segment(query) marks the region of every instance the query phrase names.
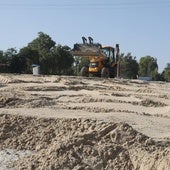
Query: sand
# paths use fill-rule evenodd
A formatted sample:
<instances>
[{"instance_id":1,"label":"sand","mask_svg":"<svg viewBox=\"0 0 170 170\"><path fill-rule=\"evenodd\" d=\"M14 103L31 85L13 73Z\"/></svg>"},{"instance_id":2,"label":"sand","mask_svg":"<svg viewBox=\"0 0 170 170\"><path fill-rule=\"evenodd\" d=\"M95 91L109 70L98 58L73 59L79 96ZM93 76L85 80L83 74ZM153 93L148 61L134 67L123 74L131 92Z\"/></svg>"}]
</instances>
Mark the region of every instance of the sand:
<instances>
[{"instance_id":1,"label":"sand","mask_svg":"<svg viewBox=\"0 0 170 170\"><path fill-rule=\"evenodd\" d=\"M0 169L76 169L74 170L87 169L107 170L116 169L149 170L153 169L170 170L170 84L163 82L149 82L137 80L114 79L90 78L59 76L43 76L4 74L0 74L0 81Z\"/></svg>"}]
</instances>

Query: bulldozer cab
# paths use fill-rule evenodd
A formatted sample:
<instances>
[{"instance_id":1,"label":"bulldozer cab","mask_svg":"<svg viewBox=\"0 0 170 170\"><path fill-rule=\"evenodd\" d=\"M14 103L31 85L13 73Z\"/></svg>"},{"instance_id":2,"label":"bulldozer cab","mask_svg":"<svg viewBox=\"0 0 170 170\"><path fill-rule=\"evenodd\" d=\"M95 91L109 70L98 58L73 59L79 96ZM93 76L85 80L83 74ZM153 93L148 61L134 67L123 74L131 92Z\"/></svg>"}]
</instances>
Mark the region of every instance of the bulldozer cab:
<instances>
[{"instance_id":1,"label":"bulldozer cab","mask_svg":"<svg viewBox=\"0 0 170 170\"><path fill-rule=\"evenodd\" d=\"M115 62L114 48L109 46L104 46L106 47L103 47L102 46L101 51L106 58L107 59L111 62Z\"/></svg>"}]
</instances>

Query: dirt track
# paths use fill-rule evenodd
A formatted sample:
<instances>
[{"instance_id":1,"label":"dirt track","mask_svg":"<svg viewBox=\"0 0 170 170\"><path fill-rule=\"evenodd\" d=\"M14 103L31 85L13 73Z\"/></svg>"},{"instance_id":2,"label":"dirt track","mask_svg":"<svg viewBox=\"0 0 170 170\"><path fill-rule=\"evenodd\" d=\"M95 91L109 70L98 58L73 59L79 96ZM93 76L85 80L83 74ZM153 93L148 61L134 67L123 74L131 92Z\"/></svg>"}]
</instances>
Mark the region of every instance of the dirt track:
<instances>
[{"instance_id":1,"label":"dirt track","mask_svg":"<svg viewBox=\"0 0 170 170\"><path fill-rule=\"evenodd\" d=\"M0 75L0 124L1 128L0 135L0 146L2 151L5 149L27 150L31 151L31 155L14 163L14 167L24 169L106 169L169 169L170 167L170 104L170 84L166 83L160 83L137 81L109 79L72 77L46 76L18 75Z\"/></svg>"}]
</instances>

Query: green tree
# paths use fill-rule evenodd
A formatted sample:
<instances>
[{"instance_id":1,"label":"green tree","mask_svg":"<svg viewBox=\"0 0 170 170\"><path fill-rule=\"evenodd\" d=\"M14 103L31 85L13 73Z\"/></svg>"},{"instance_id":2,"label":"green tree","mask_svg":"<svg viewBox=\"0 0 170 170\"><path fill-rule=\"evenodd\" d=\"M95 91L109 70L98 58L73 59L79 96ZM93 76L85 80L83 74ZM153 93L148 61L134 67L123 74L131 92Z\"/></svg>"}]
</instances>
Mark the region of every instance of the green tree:
<instances>
[{"instance_id":1,"label":"green tree","mask_svg":"<svg viewBox=\"0 0 170 170\"><path fill-rule=\"evenodd\" d=\"M4 56L8 58L10 58L16 55L17 53L17 52L16 48L10 48L8 49L4 52Z\"/></svg>"},{"instance_id":2,"label":"green tree","mask_svg":"<svg viewBox=\"0 0 170 170\"><path fill-rule=\"evenodd\" d=\"M169 82L170 82L170 63L167 63L167 65L163 72L164 79Z\"/></svg>"},{"instance_id":3,"label":"green tree","mask_svg":"<svg viewBox=\"0 0 170 170\"><path fill-rule=\"evenodd\" d=\"M153 77L151 78L155 79L158 73L158 68L157 59L150 56L144 56L146 57L142 57L139 62L139 72L140 76Z\"/></svg>"},{"instance_id":4,"label":"green tree","mask_svg":"<svg viewBox=\"0 0 170 170\"><path fill-rule=\"evenodd\" d=\"M11 48L7 49L4 53L4 55L6 62L6 63L8 66L8 72L17 73L19 73L21 69L20 67L22 67L19 60L17 56L17 52L16 48Z\"/></svg>"},{"instance_id":5,"label":"green tree","mask_svg":"<svg viewBox=\"0 0 170 170\"><path fill-rule=\"evenodd\" d=\"M157 81L165 81L164 74L164 72L156 74L155 79Z\"/></svg>"},{"instance_id":6,"label":"green tree","mask_svg":"<svg viewBox=\"0 0 170 170\"><path fill-rule=\"evenodd\" d=\"M25 66L26 61L25 63L25 58L21 57L20 57L17 55L16 55L12 57L10 64L10 72L13 73L23 73L23 69L24 71L26 64Z\"/></svg>"},{"instance_id":7,"label":"green tree","mask_svg":"<svg viewBox=\"0 0 170 170\"><path fill-rule=\"evenodd\" d=\"M74 65L73 70L74 68L74 73L75 75L79 75L80 73L80 71L83 66L87 66L88 68L90 61L88 57L83 57L75 56L74 59Z\"/></svg>"},{"instance_id":8,"label":"green tree","mask_svg":"<svg viewBox=\"0 0 170 170\"><path fill-rule=\"evenodd\" d=\"M23 66L22 71L22 72L27 73L32 73L32 64L40 64L39 61L39 55L37 50L32 49L29 47L25 47L21 49L20 50L17 56L23 61L22 66Z\"/></svg>"},{"instance_id":9,"label":"green tree","mask_svg":"<svg viewBox=\"0 0 170 170\"><path fill-rule=\"evenodd\" d=\"M41 72L47 74L49 74L51 69L49 66L50 63L51 65L51 58L53 58L51 54L51 52L55 46L56 43L52 40L50 36L42 32L39 32L38 35L38 37L32 41L32 42L28 44L28 47L38 52L38 56L41 69Z\"/></svg>"},{"instance_id":10,"label":"green tree","mask_svg":"<svg viewBox=\"0 0 170 170\"><path fill-rule=\"evenodd\" d=\"M3 59L3 52L4 51L0 50L0 61L4 60Z\"/></svg>"},{"instance_id":11,"label":"green tree","mask_svg":"<svg viewBox=\"0 0 170 170\"><path fill-rule=\"evenodd\" d=\"M74 61L74 59L70 52L70 48L67 46L63 46L59 45L55 47L54 48L52 51L51 62L52 60L51 65L51 70L52 68L51 72L57 74L61 75L62 74L66 75L71 74L73 74L72 66Z\"/></svg>"},{"instance_id":12,"label":"green tree","mask_svg":"<svg viewBox=\"0 0 170 170\"><path fill-rule=\"evenodd\" d=\"M0 51L0 70L1 74L3 72L8 72L8 67L6 59L4 55L3 51Z\"/></svg>"},{"instance_id":13,"label":"green tree","mask_svg":"<svg viewBox=\"0 0 170 170\"><path fill-rule=\"evenodd\" d=\"M132 53L127 53L127 55L121 54L120 57L120 76L124 78L133 79L131 78L135 79L137 78L139 67L137 60L136 62L136 57L134 57L130 54Z\"/></svg>"}]
</instances>

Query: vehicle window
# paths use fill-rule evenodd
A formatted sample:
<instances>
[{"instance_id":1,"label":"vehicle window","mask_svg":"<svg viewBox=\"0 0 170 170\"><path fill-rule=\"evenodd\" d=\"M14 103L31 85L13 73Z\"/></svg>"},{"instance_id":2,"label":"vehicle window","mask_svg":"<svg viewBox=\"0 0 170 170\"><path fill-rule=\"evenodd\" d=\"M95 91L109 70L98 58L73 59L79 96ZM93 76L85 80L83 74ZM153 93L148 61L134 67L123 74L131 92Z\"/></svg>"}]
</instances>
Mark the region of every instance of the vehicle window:
<instances>
[{"instance_id":1,"label":"vehicle window","mask_svg":"<svg viewBox=\"0 0 170 170\"><path fill-rule=\"evenodd\" d=\"M106 55L108 58L110 54L108 53L110 53L108 49L102 49L102 54L103 52L105 56Z\"/></svg>"}]
</instances>

